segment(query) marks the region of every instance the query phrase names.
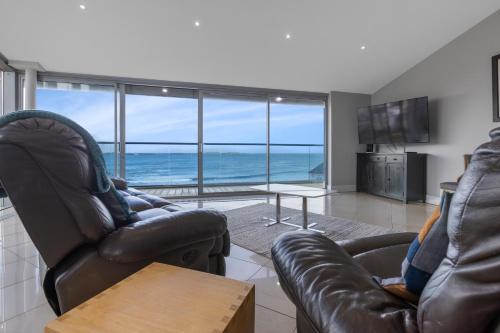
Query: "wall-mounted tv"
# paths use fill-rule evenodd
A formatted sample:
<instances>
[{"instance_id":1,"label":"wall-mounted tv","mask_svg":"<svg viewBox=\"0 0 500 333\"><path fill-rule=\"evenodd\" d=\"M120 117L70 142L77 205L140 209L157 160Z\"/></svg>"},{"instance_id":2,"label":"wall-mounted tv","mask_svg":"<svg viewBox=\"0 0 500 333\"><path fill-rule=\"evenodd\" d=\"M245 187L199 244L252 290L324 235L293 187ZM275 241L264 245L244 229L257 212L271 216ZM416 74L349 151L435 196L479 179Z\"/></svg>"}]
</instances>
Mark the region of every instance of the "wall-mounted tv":
<instances>
[{"instance_id":1,"label":"wall-mounted tv","mask_svg":"<svg viewBox=\"0 0 500 333\"><path fill-rule=\"evenodd\" d=\"M428 97L422 97L360 108L357 109L359 143L364 144L390 144L413 143L429 143L429 137Z\"/></svg>"}]
</instances>

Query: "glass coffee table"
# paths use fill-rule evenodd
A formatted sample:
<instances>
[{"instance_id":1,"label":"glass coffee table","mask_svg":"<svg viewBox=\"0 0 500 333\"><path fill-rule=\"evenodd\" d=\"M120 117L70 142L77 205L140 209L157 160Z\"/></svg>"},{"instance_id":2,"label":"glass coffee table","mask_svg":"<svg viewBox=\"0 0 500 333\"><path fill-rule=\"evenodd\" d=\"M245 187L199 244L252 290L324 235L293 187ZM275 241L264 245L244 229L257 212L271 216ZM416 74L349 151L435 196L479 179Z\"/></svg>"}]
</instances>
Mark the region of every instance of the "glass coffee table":
<instances>
[{"instance_id":1,"label":"glass coffee table","mask_svg":"<svg viewBox=\"0 0 500 333\"><path fill-rule=\"evenodd\" d=\"M308 224L308 198L316 198L331 195L335 191L311 187L297 185L276 183L265 185L251 186L252 189L275 194L276 196L276 215L274 218L268 217L264 217L265 220L270 221L264 225L268 227L278 224L283 224L297 228L301 230L309 230L320 233L325 233L322 230L311 228L317 225L317 223ZM292 217L281 217L281 195L286 195L300 197L302 198L302 209L303 221L302 225L299 225L287 222Z\"/></svg>"}]
</instances>

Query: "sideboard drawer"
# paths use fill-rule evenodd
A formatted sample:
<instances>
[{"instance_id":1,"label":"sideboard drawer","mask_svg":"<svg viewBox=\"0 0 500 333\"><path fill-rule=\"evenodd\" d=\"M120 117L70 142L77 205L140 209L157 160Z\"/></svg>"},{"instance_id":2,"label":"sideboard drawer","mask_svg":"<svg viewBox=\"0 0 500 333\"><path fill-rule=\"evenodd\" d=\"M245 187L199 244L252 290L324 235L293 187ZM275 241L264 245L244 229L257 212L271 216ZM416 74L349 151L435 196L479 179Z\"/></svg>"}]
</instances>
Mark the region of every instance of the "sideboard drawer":
<instances>
[{"instance_id":1,"label":"sideboard drawer","mask_svg":"<svg viewBox=\"0 0 500 333\"><path fill-rule=\"evenodd\" d=\"M386 161L389 163L393 163L397 162L402 163L404 162L404 156L400 155L390 155L386 157L387 159Z\"/></svg>"},{"instance_id":2,"label":"sideboard drawer","mask_svg":"<svg viewBox=\"0 0 500 333\"><path fill-rule=\"evenodd\" d=\"M379 162L385 162L386 160L386 156L383 156L377 155L375 156L368 156L368 160L370 161Z\"/></svg>"}]
</instances>

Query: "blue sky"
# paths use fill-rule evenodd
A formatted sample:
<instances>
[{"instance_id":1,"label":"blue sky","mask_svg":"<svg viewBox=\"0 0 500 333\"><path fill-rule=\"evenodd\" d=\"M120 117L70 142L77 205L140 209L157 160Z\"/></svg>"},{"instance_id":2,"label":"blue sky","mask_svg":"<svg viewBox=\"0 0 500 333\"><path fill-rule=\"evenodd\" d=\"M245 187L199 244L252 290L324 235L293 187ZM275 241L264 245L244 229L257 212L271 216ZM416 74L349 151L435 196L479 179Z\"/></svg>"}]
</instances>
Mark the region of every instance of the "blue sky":
<instances>
[{"instance_id":1,"label":"blue sky","mask_svg":"<svg viewBox=\"0 0 500 333\"><path fill-rule=\"evenodd\" d=\"M126 95L127 141L140 141L197 142L197 99L152 96ZM204 143L216 142L266 143L266 103L262 102L205 98L204 103ZM62 114L74 120L85 128L99 141L114 141L114 93L112 89L100 91L66 90L45 89L37 89L37 108ZM319 105L302 105L282 103L271 103L271 143L308 144L323 144L323 107ZM137 146L133 148L127 147L128 152L165 152L175 151L196 152L196 147L154 147ZM252 152L261 151L261 148L235 147L212 147L205 149L212 151L231 151ZM293 148L285 152L307 152L302 148Z\"/></svg>"}]
</instances>

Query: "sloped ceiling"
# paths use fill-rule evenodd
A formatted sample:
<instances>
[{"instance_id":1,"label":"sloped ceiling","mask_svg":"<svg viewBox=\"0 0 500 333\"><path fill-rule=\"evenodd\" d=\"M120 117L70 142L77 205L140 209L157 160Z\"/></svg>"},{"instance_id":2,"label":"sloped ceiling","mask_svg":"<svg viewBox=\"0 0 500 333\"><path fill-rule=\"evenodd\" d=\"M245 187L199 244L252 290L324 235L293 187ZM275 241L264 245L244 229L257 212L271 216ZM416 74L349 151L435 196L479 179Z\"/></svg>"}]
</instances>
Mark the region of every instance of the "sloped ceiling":
<instances>
[{"instance_id":1,"label":"sloped ceiling","mask_svg":"<svg viewBox=\"0 0 500 333\"><path fill-rule=\"evenodd\" d=\"M326 92L333 90L368 93L374 92L500 8L500 1L493 0L300 0L44 0L0 0L0 50L7 58L40 62L47 70L52 71L244 86ZM198 19L200 26L194 24Z\"/></svg>"}]
</instances>

